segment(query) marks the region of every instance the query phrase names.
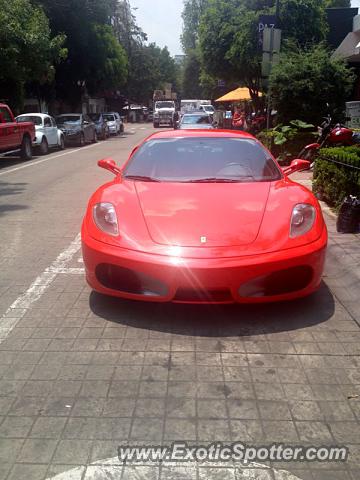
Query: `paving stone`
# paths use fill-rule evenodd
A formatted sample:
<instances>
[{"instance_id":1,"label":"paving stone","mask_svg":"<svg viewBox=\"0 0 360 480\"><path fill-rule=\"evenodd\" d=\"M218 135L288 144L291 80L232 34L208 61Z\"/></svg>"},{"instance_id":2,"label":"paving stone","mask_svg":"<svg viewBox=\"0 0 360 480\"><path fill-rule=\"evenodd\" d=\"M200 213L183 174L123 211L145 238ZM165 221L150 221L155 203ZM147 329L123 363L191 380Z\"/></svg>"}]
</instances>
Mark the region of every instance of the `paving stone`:
<instances>
[{"instance_id":1,"label":"paving stone","mask_svg":"<svg viewBox=\"0 0 360 480\"><path fill-rule=\"evenodd\" d=\"M60 437L65 426L66 422L66 418L56 417L40 417L36 419L29 435L32 438L51 439L55 439Z\"/></svg>"},{"instance_id":2,"label":"paving stone","mask_svg":"<svg viewBox=\"0 0 360 480\"><path fill-rule=\"evenodd\" d=\"M0 427L0 438L25 438L28 434L34 421L34 417L7 417L2 423Z\"/></svg>"}]
</instances>

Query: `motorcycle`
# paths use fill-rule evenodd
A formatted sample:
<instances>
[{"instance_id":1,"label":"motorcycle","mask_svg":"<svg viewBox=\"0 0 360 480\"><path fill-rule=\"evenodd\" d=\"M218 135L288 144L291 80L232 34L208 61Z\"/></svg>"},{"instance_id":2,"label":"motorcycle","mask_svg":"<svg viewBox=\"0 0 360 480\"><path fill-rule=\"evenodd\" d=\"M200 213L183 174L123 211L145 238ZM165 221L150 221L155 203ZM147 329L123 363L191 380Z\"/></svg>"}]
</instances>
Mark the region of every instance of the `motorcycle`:
<instances>
[{"instance_id":1,"label":"motorcycle","mask_svg":"<svg viewBox=\"0 0 360 480\"><path fill-rule=\"evenodd\" d=\"M360 145L360 134L345 126L340 124L332 125L332 118L329 114L327 117L324 117L324 122L318 128L318 137L317 142L307 145L302 149L297 158L303 159L311 161L319 150L324 147L337 146L345 146ZM312 162L311 167L314 166Z\"/></svg>"}]
</instances>

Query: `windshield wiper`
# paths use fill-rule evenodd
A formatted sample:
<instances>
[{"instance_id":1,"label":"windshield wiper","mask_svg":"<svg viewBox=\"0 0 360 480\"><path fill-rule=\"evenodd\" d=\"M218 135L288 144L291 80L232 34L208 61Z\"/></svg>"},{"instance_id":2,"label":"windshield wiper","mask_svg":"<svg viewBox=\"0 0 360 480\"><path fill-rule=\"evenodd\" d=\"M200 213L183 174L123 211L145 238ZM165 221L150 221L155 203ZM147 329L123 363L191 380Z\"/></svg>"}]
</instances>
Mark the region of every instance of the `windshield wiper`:
<instances>
[{"instance_id":1,"label":"windshield wiper","mask_svg":"<svg viewBox=\"0 0 360 480\"><path fill-rule=\"evenodd\" d=\"M246 181L248 181L249 178L253 179L253 177L251 176L247 176L240 179L226 178L221 178L215 177L203 178L191 180L188 182L193 183L240 183Z\"/></svg>"},{"instance_id":2,"label":"windshield wiper","mask_svg":"<svg viewBox=\"0 0 360 480\"><path fill-rule=\"evenodd\" d=\"M137 181L152 182L160 182L160 180L153 178L149 176L135 175L125 175L123 178L125 179Z\"/></svg>"}]
</instances>

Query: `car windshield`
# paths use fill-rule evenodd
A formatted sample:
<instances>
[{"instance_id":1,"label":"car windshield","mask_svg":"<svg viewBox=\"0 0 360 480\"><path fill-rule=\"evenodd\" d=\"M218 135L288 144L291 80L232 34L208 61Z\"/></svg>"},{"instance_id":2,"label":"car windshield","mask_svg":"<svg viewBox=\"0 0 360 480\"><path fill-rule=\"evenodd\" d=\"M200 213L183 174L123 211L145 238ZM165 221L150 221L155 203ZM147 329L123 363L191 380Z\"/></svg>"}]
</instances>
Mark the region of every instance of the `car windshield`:
<instances>
[{"instance_id":1,"label":"car windshield","mask_svg":"<svg viewBox=\"0 0 360 480\"><path fill-rule=\"evenodd\" d=\"M88 115L92 121L97 122L101 120L101 115L97 113L92 113L88 114Z\"/></svg>"},{"instance_id":2,"label":"car windshield","mask_svg":"<svg viewBox=\"0 0 360 480\"><path fill-rule=\"evenodd\" d=\"M115 121L115 116L112 114L104 114L104 119L107 121Z\"/></svg>"},{"instance_id":3,"label":"car windshield","mask_svg":"<svg viewBox=\"0 0 360 480\"><path fill-rule=\"evenodd\" d=\"M182 119L181 123L186 124L209 124L211 123L208 115L184 115L183 119Z\"/></svg>"},{"instance_id":4,"label":"car windshield","mask_svg":"<svg viewBox=\"0 0 360 480\"><path fill-rule=\"evenodd\" d=\"M163 102L156 102L156 108L174 108L174 106L173 102L165 101L161 101Z\"/></svg>"},{"instance_id":5,"label":"car windshield","mask_svg":"<svg viewBox=\"0 0 360 480\"><path fill-rule=\"evenodd\" d=\"M144 143L134 155L124 172L124 177L132 178L136 180L178 182L250 182L271 181L281 179L280 171L266 150L255 140L243 138L216 138L204 137L190 138L184 137L182 138L160 139L153 139Z\"/></svg>"},{"instance_id":6,"label":"car windshield","mask_svg":"<svg viewBox=\"0 0 360 480\"><path fill-rule=\"evenodd\" d=\"M80 123L81 119L80 115L61 115L56 118L56 122L59 124L64 123Z\"/></svg>"},{"instance_id":7,"label":"car windshield","mask_svg":"<svg viewBox=\"0 0 360 480\"><path fill-rule=\"evenodd\" d=\"M36 125L41 126L42 124L42 118L38 116L21 116L16 119L16 121L19 123L27 122L31 122L35 124Z\"/></svg>"},{"instance_id":8,"label":"car windshield","mask_svg":"<svg viewBox=\"0 0 360 480\"><path fill-rule=\"evenodd\" d=\"M202 107L205 111L210 113L214 113L215 110L213 106L211 105L203 105Z\"/></svg>"}]
</instances>

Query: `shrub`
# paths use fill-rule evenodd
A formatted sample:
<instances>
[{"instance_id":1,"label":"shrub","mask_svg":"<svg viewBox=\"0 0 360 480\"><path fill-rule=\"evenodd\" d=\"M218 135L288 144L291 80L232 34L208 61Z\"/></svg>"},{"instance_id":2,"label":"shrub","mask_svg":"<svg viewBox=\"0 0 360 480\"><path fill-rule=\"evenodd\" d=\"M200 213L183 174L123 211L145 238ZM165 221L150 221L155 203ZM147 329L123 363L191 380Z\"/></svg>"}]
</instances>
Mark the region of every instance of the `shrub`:
<instances>
[{"instance_id":1,"label":"shrub","mask_svg":"<svg viewBox=\"0 0 360 480\"><path fill-rule=\"evenodd\" d=\"M336 147L334 148L327 148L321 149L315 162L313 190L322 200L324 200L332 206L338 208L346 196L351 195L360 196L360 148L356 147Z\"/></svg>"},{"instance_id":2,"label":"shrub","mask_svg":"<svg viewBox=\"0 0 360 480\"><path fill-rule=\"evenodd\" d=\"M317 132L313 132L314 125L305 123L299 120L291 120L288 125L283 125L281 124L269 130L264 130L257 135L257 138L263 143L268 146L272 153L282 165L288 165L292 159L294 159L304 146L314 141L314 137L318 135Z\"/></svg>"}]
</instances>

